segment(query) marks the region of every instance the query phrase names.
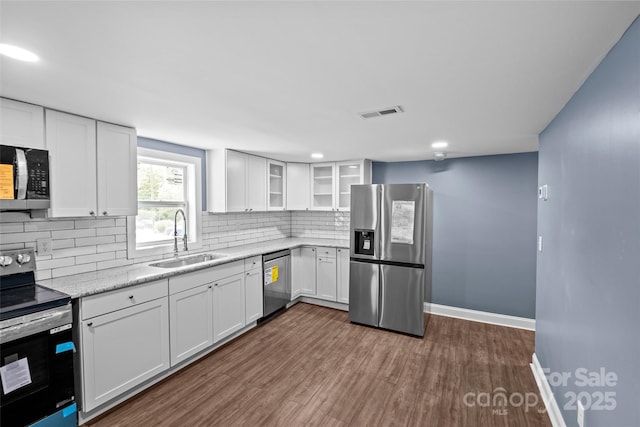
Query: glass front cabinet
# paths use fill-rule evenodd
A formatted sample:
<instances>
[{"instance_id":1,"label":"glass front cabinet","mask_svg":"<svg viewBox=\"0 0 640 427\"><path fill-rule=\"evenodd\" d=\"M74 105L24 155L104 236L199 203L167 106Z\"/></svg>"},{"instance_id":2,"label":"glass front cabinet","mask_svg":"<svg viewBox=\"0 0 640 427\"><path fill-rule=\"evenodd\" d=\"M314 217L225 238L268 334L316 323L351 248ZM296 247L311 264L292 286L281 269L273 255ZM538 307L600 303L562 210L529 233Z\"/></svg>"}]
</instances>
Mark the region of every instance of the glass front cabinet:
<instances>
[{"instance_id":1,"label":"glass front cabinet","mask_svg":"<svg viewBox=\"0 0 640 427\"><path fill-rule=\"evenodd\" d=\"M350 211L350 191L351 185L358 184L371 184L371 160L359 160L353 161L311 164L311 185L312 189L311 202L311 208L315 210L344 211Z\"/></svg>"},{"instance_id":2,"label":"glass front cabinet","mask_svg":"<svg viewBox=\"0 0 640 427\"><path fill-rule=\"evenodd\" d=\"M268 210L286 210L286 163L268 159L267 161L268 205Z\"/></svg>"}]
</instances>

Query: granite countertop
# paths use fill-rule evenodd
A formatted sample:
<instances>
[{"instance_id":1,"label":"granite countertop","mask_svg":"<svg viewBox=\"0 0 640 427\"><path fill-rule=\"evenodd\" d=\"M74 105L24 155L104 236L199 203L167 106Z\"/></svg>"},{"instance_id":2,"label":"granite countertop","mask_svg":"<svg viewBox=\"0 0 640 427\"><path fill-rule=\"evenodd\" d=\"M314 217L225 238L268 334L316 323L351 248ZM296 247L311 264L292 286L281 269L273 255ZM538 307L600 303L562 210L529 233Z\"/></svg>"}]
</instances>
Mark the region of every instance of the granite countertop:
<instances>
[{"instance_id":1,"label":"granite countertop","mask_svg":"<svg viewBox=\"0 0 640 427\"><path fill-rule=\"evenodd\" d=\"M147 263L109 269L40 281L40 284L67 294L74 298L78 298L174 276L239 260L253 256L260 255L284 249L290 249L302 246L323 246L341 248L349 248L349 240L343 240L301 238L287 238L276 240L204 252L226 255L225 257L213 260L181 267L171 268L154 267ZM153 262L168 260L166 259L159 259ZM188 255L196 255L195 252Z\"/></svg>"}]
</instances>

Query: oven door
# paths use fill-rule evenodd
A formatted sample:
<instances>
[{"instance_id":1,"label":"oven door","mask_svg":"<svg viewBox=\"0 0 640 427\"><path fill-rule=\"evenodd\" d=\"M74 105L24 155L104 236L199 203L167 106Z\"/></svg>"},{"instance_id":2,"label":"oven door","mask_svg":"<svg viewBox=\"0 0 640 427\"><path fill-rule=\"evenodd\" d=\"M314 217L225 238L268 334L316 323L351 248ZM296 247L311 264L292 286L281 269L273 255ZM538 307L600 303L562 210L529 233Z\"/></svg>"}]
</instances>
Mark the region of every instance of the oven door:
<instances>
[{"instance_id":1,"label":"oven door","mask_svg":"<svg viewBox=\"0 0 640 427\"><path fill-rule=\"evenodd\" d=\"M4 337L0 351L0 425L15 426L24 426L38 421L65 408L74 403L73 355L75 348L72 339L71 323L52 325L50 318L37 320L30 324L16 325L14 329L32 330L25 336L15 333L8 340ZM75 405L74 411L66 410L68 416L72 415L75 423Z\"/></svg>"}]
</instances>

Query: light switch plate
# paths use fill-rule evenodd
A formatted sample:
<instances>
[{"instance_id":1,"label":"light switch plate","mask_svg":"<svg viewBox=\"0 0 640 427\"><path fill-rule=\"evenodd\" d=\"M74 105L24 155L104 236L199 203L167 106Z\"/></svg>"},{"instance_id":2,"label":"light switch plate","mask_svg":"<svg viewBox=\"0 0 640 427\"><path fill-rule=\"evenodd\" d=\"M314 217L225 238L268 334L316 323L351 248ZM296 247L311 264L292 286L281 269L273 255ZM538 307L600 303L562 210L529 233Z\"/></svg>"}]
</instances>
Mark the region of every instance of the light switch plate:
<instances>
[{"instance_id":1,"label":"light switch plate","mask_svg":"<svg viewBox=\"0 0 640 427\"><path fill-rule=\"evenodd\" d=\"M542 236L538 236L537 241L537 248L538 252L542 252L543 246L543 238Z\"/></svg>"},{"instance_id":2,"label":"light switch plate","mask_svg":"<svg viewBox=\"0 0 640 427\"><path fill-rule=\"evenodd\" d=\"M538 197L540 200L547 201L548 199L548 184L547 186L546 184L539 187L538 188Z\"/></svg>"}]
</instances>

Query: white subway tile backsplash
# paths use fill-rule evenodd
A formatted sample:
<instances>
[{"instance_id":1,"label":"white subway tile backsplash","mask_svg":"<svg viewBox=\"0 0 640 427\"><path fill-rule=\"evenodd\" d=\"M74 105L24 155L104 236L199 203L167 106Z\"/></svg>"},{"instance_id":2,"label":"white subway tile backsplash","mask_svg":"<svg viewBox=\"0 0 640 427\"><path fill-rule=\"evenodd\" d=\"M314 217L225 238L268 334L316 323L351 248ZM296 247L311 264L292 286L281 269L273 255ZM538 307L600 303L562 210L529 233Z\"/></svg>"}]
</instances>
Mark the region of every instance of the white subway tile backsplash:
<instances>
[{"instance_id":1,"label":"white subway tile backsplash","mask_svg":"<svg viewBox=\"0 0 640 427\"><path fill-rule=\"evenodd\" d=\"M131 259L127 258L127 242L126 217L93 219L83 218L49 219L31 219L28 215L11 213L0 218L0 249L5 250L35 246L35 241L40 238L52 238L53 256L37 257L37 276L40 280L129 265L136 263L146 263L157 260L158 256ZM289 237L313 237L347 239L349 227L349 214L344 212L321 212L298 211L294 212L260 212L224 214L202 213L202 250L217 251L222 252L225 248Z\"/></svg>"},{"instance_id":2,"label":"white subway tile backsplash","mask_svg":"<svg viewBox=\"0 0 640 427\"><path fill-rule=\"evenodd\" d=\"M84 219L75 221L75 229L84 228L89 228L112 227L116 226L116 218L108 218L106 219Z\"/></svg>"},{"instance_id":3,"label":"white subway tile backsplash","mask_svg":"<svg viewBox=\"0 0 640 427\"><path fill-rule=\"evenodd\" d=\"M36 220L24 223L24 231L40 231L67 230L75 228L73 220L65 220L53 221L41 220L37 221Z\"/></svg>"},{"instance_id":4,"label":"white subway tile backsplash","mask_svg":"<svg viewBox=\"0 0 640 427\"><path fill-rule=\"evenodd\" d=\"M97 267L96 268L96 263L89 263L87 264L83 264L72 266L52 269L51 272L53 278L62 277L77 274L89 272L96 271Z\"/></svg>"},{"instance_id":5,"label":"white subway tile backsplash","mask_svg":"<svg viewBox=\"0 0 640 427\"><path fill-rule=\"evenodd\" d=\"M72 256L78 256L92 254L96 253L96 246L84 246L82 247L72 247L54 250L53 254L53 258L60 258Z\"/></svg>"},{"instance_id":6,"label":"white subway tile backsplash","mask_svg":"<svg viewBox=\"0 0 640 427\"><path fill-rule=\"evenodd\" d=\"M54 254L56 249L71 248L75 247L75 240L73 239L60 239L58 240L53 240L52 243L52 249L54 250Z\"/></svg>"},{"instance_id":7,"label":"white subway tile backsplash","mask_svg":"<svg viewBox=\"0 0 640 427\"><path fill-rule=\"evenodd\" d=\"M51 234L52 239L76 238L91 237L96 236L96 229L74 229L72 230L68 230L52 231Z\"/></svg>"},{"instance_id":8,"label":"white subway tile backsplash","mask_svg":"<svg viewBox=\"0 0 640 427\"><path fill-rule=\"evenodd\" d=\"M36 281L46 280L47 279L52 279L51 270L40 270L39 268L35 275Z\"/></svg>"},{"instance_id":9,"label":"white subway tile backsplash","mask_svg":"<svg viewBox=\"0 0 640 427\"><path fill-rule=\"evenodd\" d=\"M72 266L75 265L75 257L68 257L64 258L58 258L50 260L36 261L36 266L38 271L56 268Z\"/></svg>"},{"instance_id":10,"label":"white subway tile backsplash","mask_svg":"<svg viewBox=\"0 0 640 427\"><path fill-rule=\"evenodd\" d=\"M2 233L0 237L1 244L18 243L35 242L37 239L50 237L50 232L46 231L41 231L37 232L29 232L7 233Z\"/></svg>"},{"instance_id":11,"label":"white subway tile backsplash","mask_svg":"<svg viewBox=\"0 0 640 427\"><path fill-rule=\"evenodd\" d=\"M76 257L76 264L82 264L101 261L106 261L115 259L115 252L105 252L89 255L80 256Z\"/></svg>"},{"instance_id":12,"label":"white subway tile backsplash","mask_svg":"<svg viewBox=\"0 0 640 427\"><path fill-rule=\"evenodd\" d=\"M125 234L126 236L126 227L124 226L119 227L115 226L117 227L110 227L96 228L96 236L113 235L121 235Z\"/></svg>"},{"instance_id":13,"label":"white subway tile backsplash","mask_svg":"<svg viewBox=\"0 0 640 427\"><path fill-rule=\"evenodd\" d=\"M24 224L19 222L20 223L0 223L0 232L1 234L8 233L20 233L24 232L25 228ZM26 230L27 231L36 231L34 230Z\"/></svg>"}]
</instances>

